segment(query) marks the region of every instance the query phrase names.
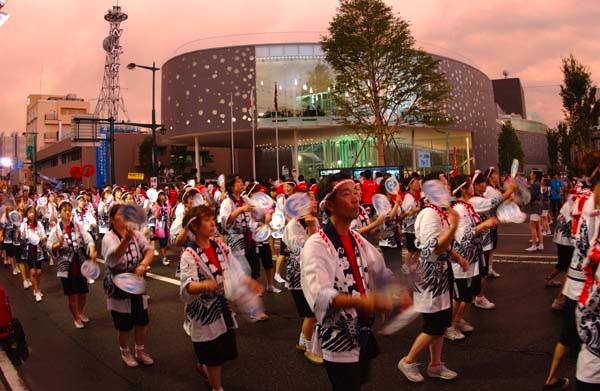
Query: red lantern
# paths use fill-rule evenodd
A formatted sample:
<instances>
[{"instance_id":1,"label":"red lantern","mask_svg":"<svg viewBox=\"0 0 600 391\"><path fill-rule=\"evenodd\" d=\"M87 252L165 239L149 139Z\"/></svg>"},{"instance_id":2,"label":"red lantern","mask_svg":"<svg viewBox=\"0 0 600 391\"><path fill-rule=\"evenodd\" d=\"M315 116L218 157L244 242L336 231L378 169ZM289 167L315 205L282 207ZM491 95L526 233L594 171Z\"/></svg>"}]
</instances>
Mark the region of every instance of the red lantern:
<instances>
[{"instance_id":1,"label":"red lantern","mask_svg":"<svg viewBox=\"0 0 600 391\"><path fill-rule=\"evenodd\" d=\"M80 180L82 177L82 170L80 166L72 166L69 171L71 178Z\"/></svg>"},{"instance_id":2,"label":"red lantern","mask_svg":"<svg viewBox=\"0 0 600 391\"><path fill-rule=\"evenodd\" d=\"M90 164L85 164L87 165L82 166L82 176L89 177L93 176L95 172L95 168L94 165Z\"/></svg>"}]
</instances>

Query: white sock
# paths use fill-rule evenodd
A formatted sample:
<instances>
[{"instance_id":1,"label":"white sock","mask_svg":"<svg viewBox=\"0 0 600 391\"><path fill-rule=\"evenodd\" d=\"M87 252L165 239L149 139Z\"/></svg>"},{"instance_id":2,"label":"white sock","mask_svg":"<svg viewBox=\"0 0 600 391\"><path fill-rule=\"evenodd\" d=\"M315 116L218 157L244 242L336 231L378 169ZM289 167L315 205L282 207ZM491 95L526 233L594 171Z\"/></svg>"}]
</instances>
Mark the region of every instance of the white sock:
<instances>
[{"instance_id":1,"label":"white sock","mask_svg":"<svg viewBox=\"0 0 600 391\"><path fill-rule=\"evenodd\" d=\"M306 340L302 332L300 334L298 345L304 345L306 344Z\"/></svg>"},{"instance_id":2,"label":"white sock","mask_svg":"<svg viewBox=\"0 0 600 391\"><path fill-rule=\"evenodd\" d=\"M312 352L313 348L312 347L312 340L305 340L306 352Z\"/></svg>"},{"instance_id":3,"label":"white sock","mask_svg":"<svg viewBox=\"0 0 600 391\"><path fill-rule=\"evenodd\" d=\"M135 347L135 349L140 351L144 351L145 347L146 346L142 345L141 346L136 344Z\"/></svg>"}]
</instances>

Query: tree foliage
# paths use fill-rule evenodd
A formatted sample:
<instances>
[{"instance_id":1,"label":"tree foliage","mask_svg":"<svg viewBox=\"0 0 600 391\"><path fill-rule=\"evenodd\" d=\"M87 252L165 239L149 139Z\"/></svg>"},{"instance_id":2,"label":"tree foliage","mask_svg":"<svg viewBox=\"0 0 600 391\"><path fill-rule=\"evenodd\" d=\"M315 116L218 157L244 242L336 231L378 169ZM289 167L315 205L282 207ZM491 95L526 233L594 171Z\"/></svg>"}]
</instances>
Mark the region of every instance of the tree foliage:
<instances>
[{"instance_id":1,"label":"tree foliage","mask_svg":"<svg viewBox=\"0 0 600 391\"><path fill-rule=\"evenodd\" d=\"M563 169L568 172L571 172L573 166L572 163L572 153L573 139L572 135L568 132L568 125L564 122L560 122L557 126L556 131L558 135L559 141L559 153L560 163Z\"/></svg>"},{"instance_id":2,"label":"tree foliage","mask_svg":"<svg viewBox=\"0 0 600 391\"><path fill-rule=\"evenodd\" d=\"M307 84L312 87L316 91L326 91L332 84L333 80L333 76L330 69L326 64L319 62L311 71L308 76Z\"/></svg>"},{"instance_id":3,"label":"tree foliage","mask_svg":"<svg viewBox=\"0 0 600 391\"><path fill-rule=\"evenodd\" d=\"M560 137L556 129L548 129L546 136L547 140L548 156L550 163L550 171L553 173L560 171L560 146L559 148L560 141Z\"/></svg>"},{"instance_id":4,"label":"tree foliage","mask_svg":"<svg viewBox=\"0 0 600 391\"><path fill-rule=\"evenodd\" d=\"M381 0L341 0L337 13L330 23L327 36L322 37L321 44L327 61L336 73L335 83L332 90L338 113L347 118L347 125L359 132L375 138L378 149L378 164L385 164L384 146L401 126L417 123L439 125L451 122L442 109L442 102L450 95L450 88L444 75L439 70L439 61L422 51L417 49L407 22L393 14L392 9Z\"/></svg>"},{"instance_id":5,"label":"tree foliage","mask_svg":"<svg viewBox=\"0 0 600 391\"><path fill-rule=\"evenodd\" d=\"M524 155L520 141L517 136L516 132L510 121L506 121L502 126L502 128L498 138L498 147L499 165L501 172L510 172L510 170L513 159L518 159L522 165Z\"/></svg>"},{"instance_id":6,"label":"tree foliage","mask_svg":"<svg viewBox=\"0 0 600 391\"><path fill-rule=\"evenodd\" d=\"M560 88L560 94L563 104L563 110L568 128L568 132L571 137L573 142L581 152L586 152L590 150L592 132L597 125L600 114L600 101L596 97L597 90L596 86L592 84L592 77L589 68L582 64L571 54L569 57L562 60L563 83Z\"/></svg>"}]
</instances>

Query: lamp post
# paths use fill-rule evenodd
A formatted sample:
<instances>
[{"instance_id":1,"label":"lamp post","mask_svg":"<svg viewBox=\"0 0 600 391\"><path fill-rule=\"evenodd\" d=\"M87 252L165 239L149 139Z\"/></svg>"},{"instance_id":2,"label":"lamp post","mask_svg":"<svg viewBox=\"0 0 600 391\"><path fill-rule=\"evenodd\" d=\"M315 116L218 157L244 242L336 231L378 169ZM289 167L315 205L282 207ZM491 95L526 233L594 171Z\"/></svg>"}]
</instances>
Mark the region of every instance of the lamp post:
<instances>
[{"instance_id":1,"label":"lamp post","mask_svg":"<svg viewBox=\"0 0 600 391\"><path fill-rule=\"evenodd\" d=\"M152 142L152 176L158 178L157 151L156 133L157 127L156 119L155 102L155 77L156 71L160 70L160 68L156 67L154 61L152 66L146 66L134 63L129 63L127 66L128 69L132 70L136 68L136 67L152 71L152 116L151 120Z\"/></svg>"}]
</instances>

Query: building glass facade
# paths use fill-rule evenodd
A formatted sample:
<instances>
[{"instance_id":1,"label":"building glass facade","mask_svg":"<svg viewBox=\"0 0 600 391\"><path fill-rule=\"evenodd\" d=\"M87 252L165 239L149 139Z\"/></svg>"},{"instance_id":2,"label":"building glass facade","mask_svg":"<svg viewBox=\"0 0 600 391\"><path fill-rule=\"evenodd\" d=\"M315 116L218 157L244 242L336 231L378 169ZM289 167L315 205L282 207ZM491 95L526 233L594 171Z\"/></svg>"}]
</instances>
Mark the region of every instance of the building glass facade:
<instances>
[{"instance_id":1,"label":"building glass facade","mask_svg":"<svg viewBox=\"0 0 600 391\"><path fill-rule=\"evenodd\" d=\"M334 73L327 63L318 43L287 43L224 47L193 51L173 57L162 66L162 122L168 126L169 143L191 146L196 142L202 148L235 146L235 149L256 149L256 170L258 178L274 177L277 171L275 150L278 144L280 170L295 168L307 177L317 177L320 169L359 166L378 166L375 140L344 127L330 96L330 87L334 81ZM408 171L451 170L455 159L460 172L470 172L473 166L484 167L497 164L496 141L497 137L496 112L491 83L487 76L472 66L446 57L435 56L440 62L440 71L444 73L452 90L450 98L443 105L443 111L454 120L451 125L441 128L414 126L401 129L388 139L385 148L386 165L402 166ZM252 167L239 161L234 170L247 177L252 171ZM250 95L254 92L254 120L250 115ZM428 162L413 167L413 161ZM417 155L428 158L417 160ZM222 167L231 167L223 161ZM255 132L251 131L253 119Z\"/></svg>"}]
</instances>

